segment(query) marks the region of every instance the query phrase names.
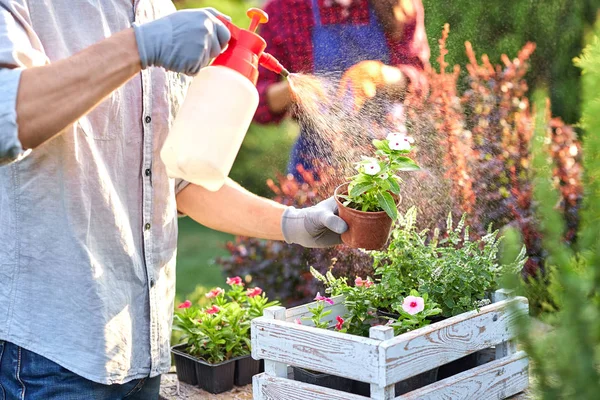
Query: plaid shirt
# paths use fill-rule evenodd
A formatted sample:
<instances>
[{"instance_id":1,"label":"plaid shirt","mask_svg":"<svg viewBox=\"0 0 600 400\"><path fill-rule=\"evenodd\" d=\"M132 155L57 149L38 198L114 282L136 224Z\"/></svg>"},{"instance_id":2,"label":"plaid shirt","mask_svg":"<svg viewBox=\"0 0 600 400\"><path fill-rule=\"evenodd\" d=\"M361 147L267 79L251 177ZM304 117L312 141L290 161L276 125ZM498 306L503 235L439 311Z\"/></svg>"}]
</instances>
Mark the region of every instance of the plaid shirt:
<instances>
[{"instance_id":1,"label":"plaid shirt","mask_svg":"<svg viewBox=\"0 0 600 400\"><path fill-rule=\"evenodd\" d=\"M260 33L267 43L267 51L273 55L290 71L309 73L314 72L312 34L315 22L313 16L311 0L270 0L265 7L265 11L269 14L270 20L268 24L262 25ZM400 68L413 83L422 82L421 72L429 59L429 48L425 31L423 6L420 0L412 0L416 11L416 19L405 24L403 39L395 42L386 34L392 64ZM338 24L350 24L357 25L369 23L369 13L368 0L354 0L349 8L349 13L345 17L341 5L324 6L325 0L318 0L323 25ZM286 114L275 114L270 111L266 99L266 91L269 86L279 81L279 76L261 67L257 86L260 96L260 103L254 119L260 123L278 123Z\"/></svg>"}]
</instances>

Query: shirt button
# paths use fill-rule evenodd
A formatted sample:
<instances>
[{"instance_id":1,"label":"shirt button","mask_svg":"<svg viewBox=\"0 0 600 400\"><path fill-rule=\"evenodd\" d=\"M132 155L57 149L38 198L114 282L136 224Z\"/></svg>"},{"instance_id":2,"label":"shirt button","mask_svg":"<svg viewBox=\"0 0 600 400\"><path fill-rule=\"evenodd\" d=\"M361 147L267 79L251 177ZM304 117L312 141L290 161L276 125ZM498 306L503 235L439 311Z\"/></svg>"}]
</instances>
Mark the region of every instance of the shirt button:
<instances>
[{"instance_id":1,"label":"shirt button","mask_svg":"<svg viewBox=\"0 0 600 400\"><path fill-rule=\"evenodd\" d=\"M150 286L153 288L155 285L155 280L152 278L150 281Z\"/></svg>"},{"instance_id":2,"label":"shirt button","mask_svg":"<svg viewBox=\"0 0 600 400\"><path fill-rule=\"evenodd\" d=\"M145 229L146 231L150 229L151 228L151 224L150 223L146 223L145 225Z\"/></svg>"},{"instance_id":3,"label":"shirt button","mask_svg":"<svg viewBox=\"0 0 600 400\"><path fill-rule=\"evenodd\" d=\"M150 169L146 169L145 171L145 175L148 176L152 175L151 174L151 170Z\"/></svg>"},{"instance_id":4,"label":"shirt button","mask_svg":"<svg viewBox=\"0 0 600 400\"><path fill-rule=\"evenodd\" d=\"M151 117L150 116L146 116L145 118L145 122L148 123L152 122L151 121Z\"/></svg>"}]
</instances>

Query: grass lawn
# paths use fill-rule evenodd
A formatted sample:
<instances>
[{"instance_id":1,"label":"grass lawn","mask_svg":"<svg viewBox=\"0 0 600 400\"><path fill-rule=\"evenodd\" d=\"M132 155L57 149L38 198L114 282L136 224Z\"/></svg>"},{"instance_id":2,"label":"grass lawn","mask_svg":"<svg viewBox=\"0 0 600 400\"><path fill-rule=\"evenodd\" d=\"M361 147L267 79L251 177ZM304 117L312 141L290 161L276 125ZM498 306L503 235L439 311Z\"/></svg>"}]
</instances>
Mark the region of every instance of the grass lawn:
<instances>
[{"instance_id":1,"label":"grass lawn","mask_svg":"<svg viewBox=\"0 0 600 400\"><path fill-rule=\"evenodd\" d=\"M215 257L228 254L223 245L226 241L232 239L231 235L215 231L205 227L186 217L179 220L179 233L177 263L176 284L176 294L180 299L184 298L194 290L196 286L200 285L208 287L219 286L224 286L224 278L218 266L213 264L212 261Z\"/></svg>"}]
</instances>

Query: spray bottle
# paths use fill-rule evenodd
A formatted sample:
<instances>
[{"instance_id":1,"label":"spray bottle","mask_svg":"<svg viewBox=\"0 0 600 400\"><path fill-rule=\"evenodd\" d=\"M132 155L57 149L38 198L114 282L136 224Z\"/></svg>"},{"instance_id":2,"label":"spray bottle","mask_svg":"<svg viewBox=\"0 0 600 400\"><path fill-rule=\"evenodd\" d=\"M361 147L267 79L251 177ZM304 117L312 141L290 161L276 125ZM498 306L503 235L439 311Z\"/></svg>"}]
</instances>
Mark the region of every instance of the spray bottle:
<instances>
[{"instance_id":1,"label":"spray bottle","mask_svg":"<svg viewBox=\"0 0 600 400\"><path fill-rule=\"evenodd\" d=\"M249 29L241 29L224 18L219 17L231 32L231 39L226 50L215 59L210 66L202 69L192 81L185 100L182 105L161 151L161 158L166 166L169 177L183 179L215 192L220 189L229 173L258 106L259 98L256 86L259 64L272 71L286 77L290 74L274 57L264 52L267 42L254 32L260 24L268 22L268 16L263 10L252 8L246 13L251 20Z\"/></svg>"}]
</instances>

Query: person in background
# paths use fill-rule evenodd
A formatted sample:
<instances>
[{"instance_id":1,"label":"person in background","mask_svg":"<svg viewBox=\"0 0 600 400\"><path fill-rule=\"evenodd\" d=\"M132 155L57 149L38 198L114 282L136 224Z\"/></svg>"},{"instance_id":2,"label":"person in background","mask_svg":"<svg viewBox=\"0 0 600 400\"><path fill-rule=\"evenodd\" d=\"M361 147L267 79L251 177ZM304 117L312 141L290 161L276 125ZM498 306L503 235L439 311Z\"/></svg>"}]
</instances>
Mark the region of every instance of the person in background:
<instances>
[{"instance_id":1,"label":"person in background","mask_svg":"<svg viewBox=\"0 0 600 400\"><path fill-rule=\"evenodd\" d=\"M268 44L268 51L277 58L291 72L322 74L339 80L340 90L350 89L352 102L348 106L358 113L371 100L384 93L400 96L410 84L414 90L426 91L426 78L422 73L429 60L430 53L424 26L424 12L421 0L269 0L264 9L269 14L270 23L262 26L260 33ZM260 103L254 121L264 124L281 122L295 102L287 80L281 81L277 75L262 68L257 86L260 96ZM307 132L308 127L302 127L301 133L292 150L287 170L299 180L303 180L296 166L301 165L308 170L312 169L311 148L316 145Z\"/></svg>"}]
</instances>

